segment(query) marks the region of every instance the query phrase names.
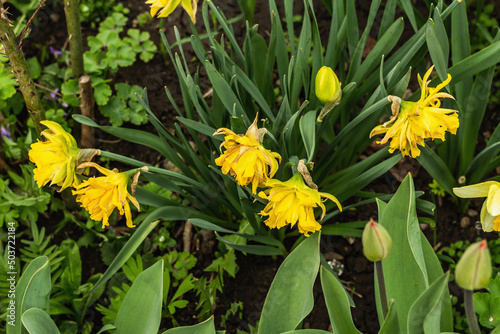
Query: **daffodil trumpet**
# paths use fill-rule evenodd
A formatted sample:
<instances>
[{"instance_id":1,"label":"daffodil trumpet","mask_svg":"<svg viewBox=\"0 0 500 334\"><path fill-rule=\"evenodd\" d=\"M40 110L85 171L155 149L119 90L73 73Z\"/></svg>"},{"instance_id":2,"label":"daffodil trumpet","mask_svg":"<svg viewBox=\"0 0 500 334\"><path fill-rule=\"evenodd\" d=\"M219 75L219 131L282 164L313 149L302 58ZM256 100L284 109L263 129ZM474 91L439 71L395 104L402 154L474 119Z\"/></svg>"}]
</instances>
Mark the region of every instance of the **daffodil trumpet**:
<instances>
[{"instance_id":1,"label":"daffodil trumpet","mask_svg":"<svg viewBox=\"0 0 500 334\"><path fill-rule=\"evenodd\" d=\"M259 192L258 196L268 200L268 202L264 209L259 213L262 217L267 216L268 218L263 222L269 227L278 229L289 224L293 227L297 224L299 232L307 236L321 229L321 225L316 220L313 209L319 206L322 210L322 214L320 220L324 217L326 210L323 199L329 199L336 203L339 209L342 210L341 204L335 196L312 189L306 185L301 174L296 172L288 181L284 182L275 179L271 179L266 182L266 190Z\"/></svg>"},{"instance_id":2,"label":"daffodil trumpet","mask_svg":"<svg viewBox=\"0 0 500 334\"><path fill-rule=\"evenodd\" d=\"M277 153L271 151L263 147L262 142L267 129L259 129L257 126L257 116L244 135L238 135L229 129L225 128L221 128L216 131L213 136L224 134L224 141L220 146L220 152L224 146L225 150L215 161L216 165L221 166L221 171L225 174L231 174L239 185L244 186L252 183L252 193L256 195L258 186L263 186L267 180L273 177L279 168L278 159L281 163L281 156Z\"/></svg>"},{"instance_id":3,"label":"daffodil trumpet","mask_svg":"<svg viewBox=\"0 0 500 334\"><path fill-rule=\"evenodd\" d=\"M131 228L135 227L132 220L131 209L129 203L130 201L140 212L140 207L132 191L132 195L128 192L127 187L129 179L133 178L131 189L134 190L137 183L138 174L142 170L147 170L147 166L142 168L120 173L117 169L110 170L93 163L89 162L80 165L79 168L86 168L91 167L95 168L106 176L100 177L93 177L83 181L80 185L76 186L73 194L77 196L77 200L90 214L90 218L97 221L102 221L102 228L109 225L109 218L116 207L121 215L125 215L127 226Z\"/></svg>"},{"instance_id":4,"label":"daffodil trumpet","mask_svg":"<svg viewBox=\"0 0 500 334\"><path fill-rule=\"evenodd\" d=\"M446 80L434 88L428 86L430 82L429 78L434 66L432 66L425 74L423 78L418 76L419 83L421 87L421 94L420 99L416 102L405 101L395 96L389 96L388 100L392 102L392 115L388 121L374 128L370 133L370 137L381 134L385 134L382 140L376 142L380 144L384 144L390 141L389 148L389 152L393 153L396 149L400 150L403 156L411 156L415 158L419 156L421 151L418 146L424 146L426 138L445 140L445 133L449 132L455 135L459 125L457 110L441 108L441 103L440 98L448 98L455 99L450 94L439 91L445 87L451 80L449 73Z\"/></svg>"}]
</instances>

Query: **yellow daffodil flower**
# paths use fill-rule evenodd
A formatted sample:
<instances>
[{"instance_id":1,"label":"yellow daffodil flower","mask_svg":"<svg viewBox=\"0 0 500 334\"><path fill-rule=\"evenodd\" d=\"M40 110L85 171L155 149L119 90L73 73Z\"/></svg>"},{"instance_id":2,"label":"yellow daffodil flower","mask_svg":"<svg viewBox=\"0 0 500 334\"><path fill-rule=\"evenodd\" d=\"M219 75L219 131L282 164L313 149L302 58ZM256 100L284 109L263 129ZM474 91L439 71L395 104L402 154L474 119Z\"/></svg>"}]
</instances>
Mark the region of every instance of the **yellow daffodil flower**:
<instances>
[{"instance_id":1,"label":"yellow daffodil flower","mask_svg":"<svg viewBox=\"0 0 500 334\"><path fill-rule=\"evenodd\" d=\"M389 96L388 99L393 102L392 112L393 114L389 121L374 128L370 134L370 137L385 133L384 138L376 143L385 144L391 139L389 150L390 154L397 149L401 151L403 156L410 155L414 158L418 157L420 153L419 145L424 147L426 138L439 139L444 140L446 131L455 134L459 125L457 110L440 108L441 103L439 98L454 98L448 93L438 92L443 88L451 81L451 77L448 73L447 79L436 87L427 87L430 82L429 77L434 67L433 65L425 74L422 80L418 75L419 83L421 87L421 96L418 102L403 101L399 98L394 96Z\"/></svg>"},{"instance_id":2,"label":"yellow daffodil flower","mask_svg":"<svg viewBox=\"0 0 500 334\"><path fill-rule=\"evenodd\" d=\"M58 123L51 121L43 121L40 123L47 127L41 134L47 141L41 141L31 144L31 149L28 154L31 162L35 163L37 168L34 169L34 178L40 188L50 181L50 185L55 184L61 187L60 192L68 187L78 185L80 182L76 174L76 168L77 158L80 151L73 136L64 130Z\"/></svg>"},{"instance_id":3,"label":"yellow daffodil flower","mask_svg":"<svg viewBox=\"0 0 500 334\"><path fill-rule=\"evenodd\" d=\"M127 184L130 178L129 173L126 172L120 173L116 170L109 170L94 163L84 163L78 167L93 167L97 169L106 176L102 177L94 177L84 181L80 185L76 186L73 195L77 195L77 201L83 203L80 205L90 213L90 218L97 221L102 221L102 228L109 225L108 219L116 207L119 211L121 215L125 214L127 226L131 228L135 227L132 220L131 211L129 201L133 203L138 210L140 209L139 204L132 195L128 193Z\"/></svg>"},{"instance_id":4,"label":"yellow daffodil flower","mask_svg":"<svg viewBox=\"0 0 500 334\"><path fill-rule=\"evenodd\" d=\"M321 229L321 225L316 220L312 209L319 206L322 210L321 220L324 216L326 210L322 198L330 199L336 203L340 210L342 210L341 206L337 198L330 194L320 192L307 186L304 181L301 173L296 173L292 178L285 182L271 179L267 181L266 186L270 188L263 191L258 194L261 198L267 199L269 202L259 215L269 217L264 223L271 228L280 228L290 223L292 227L297 223L300 234L301 232L307 237L309 234Z\"/></svg>"},{"instance_id":5,"label":"yellow daffodil flower","mask_svg":"<svg viewBox=\"0 0 500 334\"><path fill-rule=\"evenodd\" d=\"M151 5L151 11L150 9L151 16L155 17L155 14L159 11L158 17L166 17L174 11L176 7L180 4L183 8L189 15L194 25L196 23L197 1L199 0L147 0L146 3Z\"/></svg>"},{"instance_id":6,"label":"yellow daffodil flower","mask_svg":"<svg viewBox=\"0 0 500 334\"><path fill-rule=\"evenodd\" d=\"M262 186L268 179L273 177L278 169L278 163L277 159L281 161L281 157L279 154L266 149L261 145L266 129L258 129L257 124L257 116L254 121L247 131L245 135L237 135L232 131L226 128L220 128L213 135L225 134L225 139L220 148L222 152L222 145L226 148L225 152L215 160L216 165L221 166L221 170L225 174L229 173L234 176L238 184L245 186L252 182L252 193L255 194L258 186Z\"/></svg>"},{"instance_id":7,"label":"yellow daffodil flower","mask_svg":"<svg viewBox=\"0 0 500 334\"><path fill-rule=\"evenodd\" d=\"M485 232L500 231L500 183L495 181L489 181L481 183L457 188L453 188L453 192L459 197L464 198L474 198L487 197L482 206L480 217L482 228Z\"/></svg>"}]
</instances>

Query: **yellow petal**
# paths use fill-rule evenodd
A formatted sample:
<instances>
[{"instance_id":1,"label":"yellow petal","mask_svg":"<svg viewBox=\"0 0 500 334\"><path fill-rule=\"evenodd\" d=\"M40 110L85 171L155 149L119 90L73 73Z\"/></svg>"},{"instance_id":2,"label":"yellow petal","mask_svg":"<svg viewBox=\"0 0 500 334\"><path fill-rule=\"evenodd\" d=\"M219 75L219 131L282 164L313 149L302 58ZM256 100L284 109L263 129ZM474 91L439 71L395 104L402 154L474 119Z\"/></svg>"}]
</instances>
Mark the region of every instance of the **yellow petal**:
<instances>
[{"instance_id":1,"label":"yellow petal","mask_svg":"<svg viewBox=\"0 0 500 334\"><path fill-rule=\"evenodd\" d=\"M490 186L490 187L487 199L487 207L488 211L492 216L496 216L500 215L500 188L498 184L494 184Z\"/></svg>"},{"instance_id":2,"label":"yellow petal","mask_svg":"<svg viewBox=\"0 0 500 334\"><path fill-rule=\"evenodd\" d=\"M482 226L482 229L486 232L490 232L493 230L494 226L494 222L497 217L498 216L493 216L488 213L487 207L486 200L483 204L481 211L480 217Z\"/></svg>"},{"instance_id":3,"label":"yellow petal","mask_svg":"<svg viewBox=\"0 0 500 334\"><path fill-rule=\"evenodd\" d=\"M493 181L488 181L486 182L480 183L478 184L461 187L455 188L453 188L453 192L459 197L464 198L472 198L487 197L488 195L489 190L492 185L497 185L500 183Z\"/></svg>"}]
</instances>

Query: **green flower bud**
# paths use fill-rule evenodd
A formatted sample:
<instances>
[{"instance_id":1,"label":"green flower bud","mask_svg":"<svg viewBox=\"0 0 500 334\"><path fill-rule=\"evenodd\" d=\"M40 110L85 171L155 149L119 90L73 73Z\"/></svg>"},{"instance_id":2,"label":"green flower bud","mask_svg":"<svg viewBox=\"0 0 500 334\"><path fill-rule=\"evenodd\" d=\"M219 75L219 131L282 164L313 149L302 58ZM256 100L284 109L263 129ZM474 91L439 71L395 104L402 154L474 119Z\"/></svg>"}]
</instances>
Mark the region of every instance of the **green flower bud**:
<instances>
[{"instance_id":1,"label":"green flower bud","mask_svg":"<svg viewBox=\"0 0 500 334\"><path fill-rule=\"evenodd\" d=\"M342 95L341 86L337 76L331 68L324 65L317 73L315 81L315 92L317 97L321 102L322 104L326 104L330 102L340 101Z\"/></svg>"},{"instance_id":2,"label":"green flower bud","mask_svg":"<svg viewBox=\"0 0 500 334\"><path fill-rule=\"evenodd\" d=\"M363 232L362 236L363 252L366 258L371 261L374 262L380 261L386 258L392 247L392 240L388 232L382 225L378 224L371 219L366 225Z\"/></svg>"},{"instance_id":3,"label":"green flower bud","mask_svg":"<svg viewBox=\"0 0 500 334\"><path fill-rule=\"evenodd\" d=\"M457 284L464 289L473 290L481 289L486 287L492 275L492 268L490 251L488 249L486 240L476 242L467 248L458 262L456 267L455 278Z\"/></svg>"}]
</instances>

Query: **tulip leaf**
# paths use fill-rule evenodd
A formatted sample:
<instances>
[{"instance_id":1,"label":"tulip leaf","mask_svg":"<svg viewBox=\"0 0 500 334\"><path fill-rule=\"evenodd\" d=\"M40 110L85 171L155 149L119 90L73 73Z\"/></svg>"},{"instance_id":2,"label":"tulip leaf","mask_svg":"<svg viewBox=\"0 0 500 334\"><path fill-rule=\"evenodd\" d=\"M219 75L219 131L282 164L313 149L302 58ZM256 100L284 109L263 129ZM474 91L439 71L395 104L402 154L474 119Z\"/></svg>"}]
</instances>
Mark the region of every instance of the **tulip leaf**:
<instances>
[{"instance_id":1,"label":"tulip leaf","mask_svg":"<svg viewBox=\"0 0 500 334\"><path fill-rule=\"evenodd\" d=\"M339 280L325 268L321 266L320 276L323 293L334 333L352 334L360 334L361 332L357 330L353 322L350 307L349 298L345 289Z\"/></svg>"},{"instance_id":2,"label":"tulip leaf","mask_svg":"<svg viewBox=\"0 0 500 334\"><path fill-rule=\"evenodd\" d=\"M167 330L161 334L194 334L192 333L201 334L214 334L216 333L215 329L214 320L213 316L201 323L191 326L184 326L171 329Z\"/></svg>"},{"instance_id":3,"label":"tulip leaf","mask_svg":"<svg viewBox=\"0 0 500 334\"><path fill-rule=\"evenodd\" d=\"M389 307L388 312L385 319L382 324L380 330L377 334L388 334L399 333L400 329L397 314L396 306L394 300L389 301L388 309Z\"/></svg>"},{"instance_id":4,"label":"tulip leaf","mask_svg":"<svg viewBox=\"0 0 500 334\"><path fill-rule=\"evenodd\" d=\"M324 330L314 329L301 329L299 330L289 331L281 333L282 334L330 334L332 333Z\"/></svg>"},{"instance_id":5,"label":"tulip leaf","mask_svg":"<svg viewBox=\"0 0 500 334\"><path fill-rule=\"evenodd\" d=\"M300 323L311 311L314 305L313 286L318 272L320 260L319 251L319 239L320 233L316 232L307 238L284 260L275 277L267 295L262 311L261 319L259 325L258 333L275 334L295 330Z\"/></svg>"},{"instance_id":6,"label":"tulip leaf","mask_svg":"<svg viewBox=\"0 0 500 334\"><path fill-rule=\"evenodd\" d=\"M115 323L116 329L116 334L130 333L157 334L160 326L162 310L163 280L164 260L162 259L138 275L124 298L118 311Z\"/></svg>"},{"instance_id":7,"label":"tulip leaf","mask_svg":"<svg viewBox=\"0 0 500 334\"><path fill-rule=\"evenodd\" d=\"M24 326L30 334L58 334L60 333L55 323L46 312L38 308L34 307L29 309L22 314L21 320Z\"/></svg>"},{"instance_id":8,"label":"tulip leaf","mask_svg":"<svg viewBox=\"0 0 500 334\"><path fill-rule=\"evenodd\" d=\"M23 273L16 286L15 307L15 314L21 315L29 309L35 307L40 309L45 312L49 313L49 303L51 287L50 268L49 259L45 256L40 256L31 261ZM21 323L21 316L16 316L15 321L15 326L7 326L7 334L28 333Z\"/></svg>"},{"instance_id":9,"label":"tulip leaf","mask_svg":"<svg viewBox=\"0 0 500 334\"><path fill-rule=\"evenodd\" d=\"M442 305L444 301L448 286L449 272L448 272L432 283L419 297L414 303L410 309L408 315L408 334L424 333L439 333Z\"/></svg>"},{"instance_id":10,"label":"tulip leaf","mask_svg":"<svg viewBox=\"0 0 500 334\"><path fill-rule=\"evenodd\" d=\"M387 205L382 205L382 210L379 211L379 223L384 226L390 235L393 241L393 249L382 262L386 284L388 300L394 299L398 310L398 318L401 328L407 328L407 320L406 316L411 306L420 295L428 286L428 275L421 241L422 235L420 230L416 211L415 196L413 182L410 173L401 184L396 193ZM408 282L412 282L412 289L408 289Z\"/></svg>"},{"instance_id":11,"label":"tulip leaf","mask_svg":"<svg viewBox=\"0 0 500 334\"><path fill-rule=\"evenodd\" d=\"M217 239L225 244L230 247L242 252L251 254L269 256L284 255L280 249L274 247L261 245L242 245L229 241L217 234L216 235ZM248 240L250 238L247 236Z\"/></svg>"}]
</instances>

